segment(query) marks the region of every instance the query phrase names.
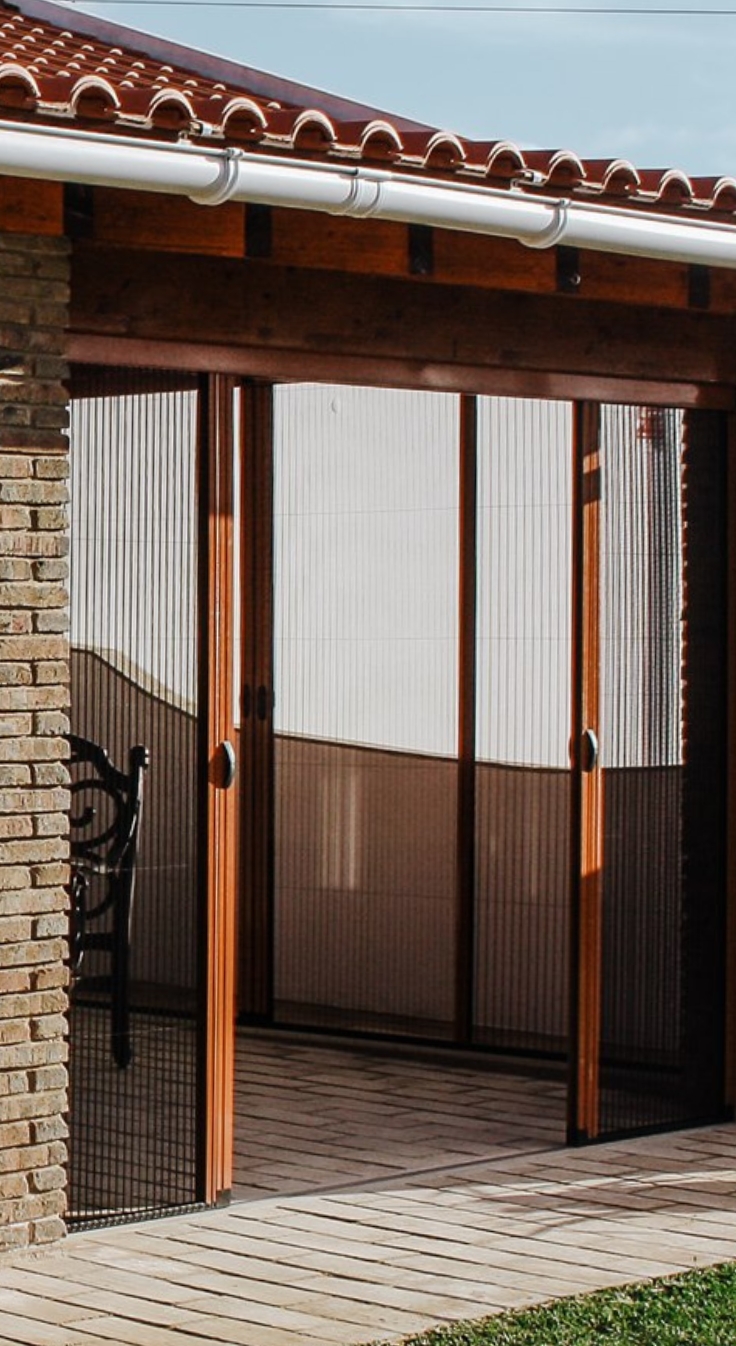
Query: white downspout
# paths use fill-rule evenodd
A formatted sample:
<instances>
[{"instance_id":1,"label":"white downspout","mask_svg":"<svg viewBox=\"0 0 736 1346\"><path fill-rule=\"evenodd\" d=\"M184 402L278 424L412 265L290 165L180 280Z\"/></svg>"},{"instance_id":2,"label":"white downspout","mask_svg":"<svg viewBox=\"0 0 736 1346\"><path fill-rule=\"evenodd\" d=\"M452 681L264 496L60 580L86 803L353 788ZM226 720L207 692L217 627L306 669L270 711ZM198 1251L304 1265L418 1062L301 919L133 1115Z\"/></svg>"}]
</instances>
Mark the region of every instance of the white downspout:
<instances>
[{"instance_id":1,"label":"white downspout","mask_svg":"<svg viewBox=\"0 0 736 1346\"><path fill-rule=\"evenodd\" d=\"M525 195L517 190L494 189L463 182L449 182L343 164L330 164L180 143L176 144L0 121L0 174L183 195L205 206L233 200L367 218L371 217L515 239L530 247L547 248L563 242L574 247L689 263L736 268L736 226L653 214L592 203Z\"/></svg>"}]
</instances>

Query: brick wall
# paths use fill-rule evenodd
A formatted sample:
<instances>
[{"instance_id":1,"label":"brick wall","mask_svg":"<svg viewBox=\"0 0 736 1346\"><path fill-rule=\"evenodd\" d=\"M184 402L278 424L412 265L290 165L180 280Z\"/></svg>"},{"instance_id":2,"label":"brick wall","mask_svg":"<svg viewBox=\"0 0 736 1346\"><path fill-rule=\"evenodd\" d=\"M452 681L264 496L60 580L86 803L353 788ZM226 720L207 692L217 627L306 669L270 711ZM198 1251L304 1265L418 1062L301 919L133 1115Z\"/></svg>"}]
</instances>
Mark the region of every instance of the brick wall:
<instances>
[{"instance_id":1,"label":"brick wall","mask_svg":"<svg viewBox=\"0 0 736 1346\"><path fill-rule=\"evenodd\" d=\"M64 1233L66 1065L65 1017L67 976L65 967L68 777L65 765L68 697L67 600L67 454L63 351L68 299L68 247L63 239L0 234L0 1249L52 1241Z\"/></svg>"}]
</instances>

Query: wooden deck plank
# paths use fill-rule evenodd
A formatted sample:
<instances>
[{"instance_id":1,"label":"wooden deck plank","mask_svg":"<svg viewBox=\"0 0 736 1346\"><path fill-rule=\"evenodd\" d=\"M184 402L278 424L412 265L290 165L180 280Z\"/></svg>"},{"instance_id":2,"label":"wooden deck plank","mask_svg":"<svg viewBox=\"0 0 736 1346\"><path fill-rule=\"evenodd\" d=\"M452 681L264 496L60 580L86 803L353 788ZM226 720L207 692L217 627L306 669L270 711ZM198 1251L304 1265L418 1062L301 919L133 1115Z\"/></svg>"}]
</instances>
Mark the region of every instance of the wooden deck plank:
<instances>
[{"instance_id":1,"label":"wooden deck plank","mask_svg":"<svg viewBox=\"0 0 736 1346\"><path fill-rule=\"evenodd\" d=\"M61 1250L0 1262L0 1346L205 1346L351 1346L400 1338L429 1326L733 1258L736 1254L736 1126L725 1125L574 1150L561 1149L562 1099L557 1083L455 1067L445 1072L436 1060L405 1061L389 1056L264 1039L238 1059L240 1110L237 1174L242 1199L223 1209L72 1235ZM463 1127L452 1128L452 1102L463 1115ZM409 1102L399 1094L403 1070ZM258 1093L258 1105L249 1110L246 1100ZM258 1192L255 1175L270 1187Z\"/></svg>"}]
</instances>

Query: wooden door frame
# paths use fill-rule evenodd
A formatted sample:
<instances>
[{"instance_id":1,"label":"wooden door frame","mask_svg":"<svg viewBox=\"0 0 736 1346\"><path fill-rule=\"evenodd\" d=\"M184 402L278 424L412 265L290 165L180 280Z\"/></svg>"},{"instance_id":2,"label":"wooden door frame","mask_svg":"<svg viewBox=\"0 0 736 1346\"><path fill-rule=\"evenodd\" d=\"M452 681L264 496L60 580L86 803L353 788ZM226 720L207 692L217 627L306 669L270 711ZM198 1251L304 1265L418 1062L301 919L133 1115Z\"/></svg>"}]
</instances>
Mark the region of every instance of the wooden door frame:
<instances>
[{"instance_id":1,"label":"wooden door frame","mask_svg":"<svg viewBox=\"0 0 736 1346\"><path fill-rule=\"evenodd\" d=\"M586 772L582 759L582 731L589 728L600 738L600 406L598 399L573 402L573 693L571 751L571 890L570 1085L568 1103L568 1135L571 1143L583 1143L599 1134L600 1036L601 1032L603 855L603 775L599 766ZM468 843L474 836L475 663L471 652L475 641L477 398L467 394L460 396L460 681L458 789L458 878L455 1036L465 1045L472 1041L473 949L473 849ZM273 561L270 523L273 421L272 384L253 384L244 389L243 562L244 587L250 592L260 566L260 598L244 621L244 686L273 688L271 641ZM250 995L239 1002L249 1018L269 1022L272 1011L273 903L272 841L273 829L272 735L244 749L244 762L257 782L259 823L254 832L252 804L242 812L243 853L255 869L244 905L254 905L256 956L241 949L241 970L249 976ZM736 1019L732 992L731 1023Z\"/></svg>"},{"instance_id":2,"label":"wooden door frame","mask_svg":"<svg viewBox=\"0 0 736 1346\"><path fill-rule=\"evenodd\" d=\"M274 853L275 831L273 706L274 702L273 630L274 599L273 488L274 383L249 380L241 384L242 414L241 494L242 678L241 754L242 766L240 839L241 843L238 1013L243 1021L272 1024L274 1008ZM458 556L458 725L455 890L454 1028L457 1045L472 1044L475 968L474 908L475 810L477 511L477 396L452 392L457 401L459 551Z\"/></svg>"},{"instance_id":3,"label":"wooden door frame","mask_svg":"<svg viewBox=\"0 0 736 1346\"><path fill-rule=\"evenodd\" d=\"M571 746L571 887L570 1078L568 1098L568 1142L576 1145L602 1136L600 1120L601 1013L604 978L603 948L604 778L599 763L593 771L586 771L581 748L583 730L590 725L598 735L601 694L601 558L600 475L601 469L600 404L578 403L575 408L573 498L573 699ZM719 795L726 819L724 891L725 997L723 1032L714 1059L722 1059L720 1107L733 1111L736 1104L736 709L736 443L736 414L727 412L726 549L723 594L727 647L725 675L726 694L725 717L726 747L725 800ZM708 407L702 413L717 416L720 410Z\"/></svg>"},{"instance_id":4,"label":"wooden door frame","mask_svg":"<svg viewBox=\"0 0 736 1346\"><path fill-rule=\"evenodd\" d=\"M240 545L241 589L241 754L240 839L238 987L237 998L239 1015L251 1023L271 1023L273 1012L274 952L274 884L273 601L273 384L250 382L240 384L241 414L241 534Z\"/></svg>"},{"instance_id":5,"label":"wooden door frame","mask_svg":"<svg viewBox=\"0 0 736 1346\"><path fill-rule=\"evenodd\" d=\"M232 506L232 389L242 384L243 453L241 534L244 595L253 565L272 567L271 514L272 381L242 383L251 356L177 344L95 340L94 347L77 338L73 353L101 366L123 362L128 366L199 371L210 359L210 372L199 374L201 451L199 486L200 707L200 747L210 786L200 812L202 891L208 894L201 930L203 1010L207 1027L201 1060L203 1125L199 1142L200 1199L212 1204L230 1188L232 1155L236 913L234 794L219 789L224 763L217 746L233 734L233 660L222 656L232 637L232 570L235 545ZM665 384L639 384L569 376L557 383L526 373L492 371L488 393L569 398L576 393L596 400L576 403L575 456L576 527L573 542L574 643L580 672L573 680L572 791L572 904L570 1034L572 1064L568 1108L568 1136L573 1143L593 1138L599 1128L597 1111L601 965L601 773L580 771L580 732L597 721L599 690L596 677L598 631L590 585L598 589L598 519L588 492L597 466L585 446L596 404L604 400L729 409L734 404L731 392ZM726 1093L731 1106L736 1103L736 831L736 715L733 711L736 677L736 415L729 416L729 785L728 952L726 1058ZM271 594L272 570L258 585L268 596L267 603L244 620L250 643L246 642L243 685L272 689ZM416 386L414 370L314 358L313 378L361 383L368 374L376 386ZM242 749L244 796L248 780L261 782L258 810L267 830L273 827L272 773L268 759L270 733ZM259 1013L268 1018L271 1006L270 953L261 964L267 975L258 992ZM272 891L270 840L255 862L261 884ZM258 932L259 948L272 950L272 924L268 918ZM473 785L467 781L462 827L468 832ZM589 870L587 885L574 880L581 863ZM454 370L445 390L461 393ZM469 611L471 583L467 573L463 585ZM471 487L468 473L463 490L467 508ZM473 395L466 399L466 426ZM587 573L588 598L580 578ZM465 702L468 726L471 697ZM256 541L249 552L248 531Z\"/></svg>"},{"instance_id":6,"label":"wooden door frame","mask_svg":"<svg viewBox=\"0 0 736 1346\"><path fill-rule=\"evenodd\" d=\"M580 1144L598 1135L602 968L603 778L598 758L592 761L590 741L584 743L584 734L592 733L600 742L600 574L601 518L600 403L576 402L573 409L572 584L572 706L570 752L571 757L570 1048L567 1131L569 1144Z\"/></svg>"},{"instance_id":7,"label":"wooden door frame","mask_svg":"<svg viewBox=\"0 0 736 1346\"><path fill-rule=\"evenodd\" d=\"M199 453L198 654L199 678L198 753L201 781L205 765L207 788L200 793L199 892L203 895L200 908L199 971L200 997L198 1027L199 1063L198 1198L210 1205L227 1201L232 1184L234 1085L236 881L236 797L228 783L230 768L223 745L234 740L234 667L233 644L234 577L233 379L211 374L201 379L199 393Z\"/></svg>"},{"instance_id":8,"label":"wooden door frame","mask_svg":"<svg viewBox=\"0 0 736 1346\"><path fill-rule=\"evenodd\" d=\"M197 392L196 497L197 779L197 992L196 1170L194 1190L195 1200L212 1205L227 1198L231 1184L233 1115L236 818L235 791L223 788L229 769L222 743L233 738L234 661L232 656L234 556L233 475L233 390L237 381L225 375L188 371L180 365L153 366L134 342L129 344L112 367L91 348L87 367L106 371L106 392L126 392L125 377L130 370L155 393L186 388ZM69 396L84 397L88 391L87 370L82 366L70 370Z\"/></svg>"},{"instance_id":9,"label":"wooden door frame","mask_svg":"<svg viewBox=\"0 0 736 1346\"><path fill-rule=\"evenodd\" d=\"M475 1001L475 953L476 767L477 563L478 518L477 509L478 405L477 396L464 394L459 397L459 520L458 695L457 830L456 879L455 1040L460 1046L472 1045Z\"/></svg>"},{"instance_id":10,"label":"wooden door frame","mask_svg":"<svg viewBox=\"0 0 736 1346\"><path fill-rule=\"evenodd\" d=\"M727 628L727 726L728 744L727 795L726 980L725 1071L725 1101L732 1114L736 1109L736 413L730 412L727 418Z\"/></svg>"}]
</instances>

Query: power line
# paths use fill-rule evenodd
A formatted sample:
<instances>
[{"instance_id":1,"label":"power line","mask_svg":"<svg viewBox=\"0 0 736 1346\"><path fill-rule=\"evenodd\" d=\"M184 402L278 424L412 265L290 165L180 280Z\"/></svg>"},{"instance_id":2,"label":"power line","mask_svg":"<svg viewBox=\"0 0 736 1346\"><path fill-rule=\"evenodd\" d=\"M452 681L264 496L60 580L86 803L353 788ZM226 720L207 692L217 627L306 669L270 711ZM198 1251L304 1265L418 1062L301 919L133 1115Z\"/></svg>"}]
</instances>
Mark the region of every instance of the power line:
<instances>
[{"instance_id":1,"label":"power line","mask_svg":"<svg viewBox=\"0 0 736 1346\"><path fill-rule=\"evenodd\" d=\"M347 3L343 0L64 0L70 6L83 3L147 6L197 7L201 9L219 7L245 9L398 12L422 12L513 15L562 15L650 17L736 17L736 9L715 8L703 9L679 7L648 7L543 5L535 6L522 5L415 3L373 3L369 0L359 0L355 3Z\"/></svg>"}]
</instances>

